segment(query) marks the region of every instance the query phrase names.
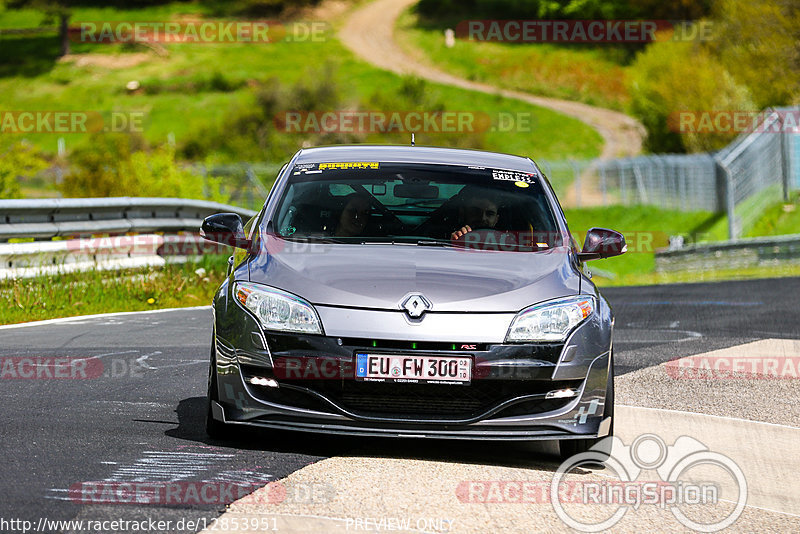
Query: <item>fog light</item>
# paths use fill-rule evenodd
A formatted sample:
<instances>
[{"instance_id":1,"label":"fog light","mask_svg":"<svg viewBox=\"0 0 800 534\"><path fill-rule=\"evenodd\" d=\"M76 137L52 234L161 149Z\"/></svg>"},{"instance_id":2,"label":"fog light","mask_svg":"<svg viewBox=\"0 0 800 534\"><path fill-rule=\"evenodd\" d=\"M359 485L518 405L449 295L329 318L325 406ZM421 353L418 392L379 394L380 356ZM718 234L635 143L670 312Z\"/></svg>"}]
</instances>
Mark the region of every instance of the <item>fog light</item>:
<instances>
[{"instance_id":1,"label":"fog light","mask_svg":"<svg viewBox=\"0 0 800 534\"><path fill-rule=\"evenodd\" d=\"M556 390L548 392L545 398L547 399L570 398L575 396L578 394L574 389L568 388L566 389Z\"/></svg>"},{"instance_id":2,"label":"fog light","mask_svg":"<svg viewBox=\"0 0 800 534\"><path fill-rule=\"evenodd\" d=\"M270 387L274 388L278 388L280 386L276 380L269 378L257 377L253 377L249 379L250 383L254 385Z\"/></svg>"}]
</instances>

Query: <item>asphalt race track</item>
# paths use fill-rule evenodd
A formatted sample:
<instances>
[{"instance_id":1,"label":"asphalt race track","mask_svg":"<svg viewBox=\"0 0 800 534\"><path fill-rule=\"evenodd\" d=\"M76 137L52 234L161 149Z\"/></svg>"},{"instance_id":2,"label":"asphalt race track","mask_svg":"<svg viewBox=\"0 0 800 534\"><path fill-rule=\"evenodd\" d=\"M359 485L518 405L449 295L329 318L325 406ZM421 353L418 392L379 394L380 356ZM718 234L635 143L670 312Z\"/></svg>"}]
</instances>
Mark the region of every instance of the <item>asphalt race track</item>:
<instances>
[{"instance_id":1,"label":"asphalt race track","mask_svg":"<svg viewBox=\"0 0 800 534\"><path fill-rule=\"evenodd\" d=\"M313 523L333 517L340 528L355 504L368 500L358 488L377 472L390 493L392 477L409 476L424 468L421 476L448 477L447 466L455 464L461 471L499 469L549 474L559 465L547 444L527 450L517 446L377 439L368 440L253 431L231 442L213 442L205 436L203 425L206 380L211 331L210 307L93 317L0 328L0 356L3 360L0 416L3 468L0 472L0 518L27 520L44 532L58 531L39 520L157 519L174 521L168 532L196 532L224 511L230 499L192 504L163 501L146 504L85 501L80 490L90 483L143 483L167 480L252 484L253 489L284 479L286 488L319 481L283 496L284 531L325 530L331 525ZM615 345L618 414L617 431L624 440L656 417L665 426L663 438L696 430L710 438L735 427L731 421L757 426L761 439L776 431L775 441L798 435L800 386L797 380L705 381L669 379L660 369L670 360L769 340L782 347L800 338L800 315L795 298L800 294L800 279L783 279L633 288L610 288L604 291L616 314ZM780 481L792 487L771 488L796 462L797 440L791 458L781 457L776 443L763 443L768 457L733 458L756 462L748 509L734 528L799 528L797 498L785 500L784 494L800 494L796 477ZM429 523L427 531L481 532L500 525L485 503L465 515L462 509L453 528ZM65 357L89 362L84 376L48 377L47 363ZM413 482L396 491L419 504L426 500ZM425 512L431 517L445 517L457 513L441 508ZM536 531L546 526L519 523L519 531ZM43 369L17 365L26 358ZM186 520L202 520L187 529ZM364 517L374 512L364 503ZM0 532L21 532L5 526ZM383 490L371 485L373 496ZM720 447L737 439L720 440ZM404 507L395 516L411 513ZM183 519L183 530L173 525Z\"/></svg>"}]
</instances>

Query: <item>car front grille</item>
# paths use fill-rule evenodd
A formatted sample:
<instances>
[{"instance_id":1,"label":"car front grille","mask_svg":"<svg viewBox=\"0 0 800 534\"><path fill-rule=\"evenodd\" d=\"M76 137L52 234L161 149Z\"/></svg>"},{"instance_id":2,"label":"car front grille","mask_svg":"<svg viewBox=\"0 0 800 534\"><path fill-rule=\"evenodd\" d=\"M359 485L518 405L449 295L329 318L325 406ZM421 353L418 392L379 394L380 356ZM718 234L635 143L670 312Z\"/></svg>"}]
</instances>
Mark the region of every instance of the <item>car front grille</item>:
<instances>
[{"instance_id":1,"label":"car front grille","mask_svg":"<svg viewBox=\"0 0 800 534\"><path fill-rule=\"evenodd\" d=\"M300 407L319 410L326 403L313 393L325 398L348 413L363 417L406 419L412 417L466 419L477 417L505 402L526 395L542 395L551 390L580 386L580 381L512 381L490 380L476 381L468 385L410 384L363 382L352 380L339 381L303 380L281 381L280 391L285 392L297 403L303 394L307 397ZM536 410L535 400L528 400L525 407L532 413L555 409L569 403L572 399L547 400L541 399L543 410ZM329 404L324 411L336 412ZM278 398L281 394L276 389L273 393Z\"/></svg>"}]
</instances>

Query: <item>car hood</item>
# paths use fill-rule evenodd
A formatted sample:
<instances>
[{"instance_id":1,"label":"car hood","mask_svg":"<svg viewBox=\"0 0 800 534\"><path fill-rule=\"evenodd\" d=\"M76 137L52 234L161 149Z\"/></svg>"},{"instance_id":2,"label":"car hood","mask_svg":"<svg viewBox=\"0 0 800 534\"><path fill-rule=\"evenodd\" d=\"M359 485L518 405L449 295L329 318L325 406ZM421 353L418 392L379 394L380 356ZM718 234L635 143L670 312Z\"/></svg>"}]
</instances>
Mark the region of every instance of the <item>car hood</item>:
<instances>
[{"instance_id":1,"label":"car hood","mask_svg":"<svg viewBox=\"0 0 800 534\"><path fill-rule=\"evenodd\" d=\"M544 252L493 252L411 245L361 245L293 243L271 237L266 246L251 262L249 268L250 281L282 289L302 297L315 305L398 310L408 293L421 293L432 305L431 312L516 312L532 304L550 299L580 293L580 279L571 263L567 247L558 247Z\"/></svg>"}]
</instances>

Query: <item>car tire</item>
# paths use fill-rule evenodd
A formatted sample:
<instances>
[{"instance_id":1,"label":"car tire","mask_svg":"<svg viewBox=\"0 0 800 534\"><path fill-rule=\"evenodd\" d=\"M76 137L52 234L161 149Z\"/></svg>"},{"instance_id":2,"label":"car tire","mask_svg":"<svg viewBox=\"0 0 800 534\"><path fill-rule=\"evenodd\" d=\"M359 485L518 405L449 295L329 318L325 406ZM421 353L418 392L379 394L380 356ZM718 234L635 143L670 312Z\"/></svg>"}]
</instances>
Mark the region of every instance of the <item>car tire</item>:
<instances>
[{"instance_id":1,"label":"car tire","mask_svg":"<svg viewBox=\"0 0 800 534\"><path fill-rule=\"evenodd\" d=\"M610 356L609 375L603 414L603 419L611 418L611 421L608 435L600 438L563 440L559 441L559 456L563 461L575 455L586 452L606 438L611 438L614 434L614 373L613 352ZM611 440L610 439L603 444L599 449L595 449L603 458L604 463L610 456L611 450Z\"/></svg>"},{"instance_id":2,"label":"car tire","mask_svg":"<svg viewBox=\"0 0 800 534\"><path fill-rule=\"evenodd\" d=\"M215 354L214 347L212 342L211 354L209 368L207 399L207 409L205 427L207 435L213 439L224 439L226 436L226 424L213 418L212 407L212 402L218 401L218 393Z\"/></svg>"}]
</instances>

